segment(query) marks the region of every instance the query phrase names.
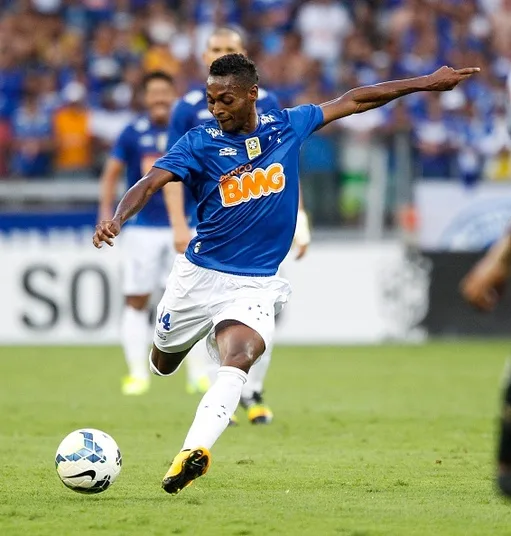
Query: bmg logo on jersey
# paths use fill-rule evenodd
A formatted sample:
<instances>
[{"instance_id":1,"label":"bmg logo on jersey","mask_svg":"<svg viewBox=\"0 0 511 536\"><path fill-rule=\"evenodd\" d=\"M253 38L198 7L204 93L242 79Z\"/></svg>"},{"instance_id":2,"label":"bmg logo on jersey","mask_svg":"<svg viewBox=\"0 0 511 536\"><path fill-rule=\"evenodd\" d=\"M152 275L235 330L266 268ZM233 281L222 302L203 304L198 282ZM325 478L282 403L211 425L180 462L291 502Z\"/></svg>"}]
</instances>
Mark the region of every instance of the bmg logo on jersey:
<instances>
[{"instance_id":1,"label":"bmg logo on jersey","mask_svg":"<svg viewBox=\"0 0 511 536\"><path fill-rule=\"evenodd\" d=\"M255 199L275 193L281 192L285 186L285 176L283 166L279 163L273 163L265 169L257 168L252 171L246 171L240 177L232 176L220 182L219 187L223 206L230 207Z\"/></svg>"}]
</instances>

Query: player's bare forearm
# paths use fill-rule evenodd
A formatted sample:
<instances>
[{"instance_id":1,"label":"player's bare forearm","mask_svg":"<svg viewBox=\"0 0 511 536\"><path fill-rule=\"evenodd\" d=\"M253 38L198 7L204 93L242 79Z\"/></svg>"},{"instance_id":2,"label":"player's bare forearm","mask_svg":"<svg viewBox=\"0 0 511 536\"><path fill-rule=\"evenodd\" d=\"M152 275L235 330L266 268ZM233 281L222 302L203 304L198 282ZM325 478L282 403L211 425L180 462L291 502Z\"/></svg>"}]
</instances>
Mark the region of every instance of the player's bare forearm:
<instances>
[{"instance_id":1,"label":"player's bare forearm","mask_svg":"<svg viewBox=\"0 0 511 536\"><path fill-rule=\"evenodd\" d=\"M98 215L98 221L109 219L112 217L112 207L116 197L116 193L118 182L124 166L122 162L115 158L110 158L106 161L100 180L100 201Z\"/></svg>"},{"instance_id":2,"label":"player's bare forearm","mask_svg":"<svg viewBox=\"0 0 511 536\"><path fill-rule=\"evenodd\" d=\"M103 243L113 246L115 237L120 233L121 226L131 217L140 211L154 193L163 187L166 183L175 180L179 180L171 173L159 168L152 167L150 171L132 187L128 190L121 200L112 219L103 220L98 223L93 238L93 243L96 248L101 248Z\"/></svg>"},{"instance_id":3,"label":"player's bare forearm","mask_svg":"<svg viewBox=\"0 0 511 536\"><path fill-rule=\"evenodd\" d=\"M511 228L499 241L495 243L489 251L488 250L487 256L493 258L495 261L504 265L511 269Z\"/></svg>"},{"instance_id":4,"label":"player's bare forearm","mask_svg":"<svg viewBox=\"0 0 511 536\"><path fill-rule=\"evenodd\" d=\"M460 284L460 289L465 300L476 308L482 311L492 311L496 306L500 298L503 294L505 286L511 275L511 233L509 232L499 240L470 271L463 279Z\"/></svg>"},{"instance_id":5,"label":"player's bare forearm","mask_svg":"<svg viewBox=\"0 0 511 536\"><path fill-rule=\"evenodd\" d=\"M369 86L365 86L353 89L338 98L321 105L324 118L323 126L332 121L352 114L359 113L382 106L396 99L415 92L424 91L446 91L451 90L459 83L480 70L476 68L467 68L458 70L448 67L442 67L430 75L407 79L385 82Z\"/></svg>"},{"instance_id":6,"label":"player's bare forearm","mask_svg":"<svg viewBox=\"0 0 511 536\"><path fill-rule=\"evenodd\" d=\"M112 219L122 225L130 218L140 211L151 197L166 184L176 179L173 174L160 168L152 167L149 172L128 190L120 201Z\"/></svg>"}]
</instances>

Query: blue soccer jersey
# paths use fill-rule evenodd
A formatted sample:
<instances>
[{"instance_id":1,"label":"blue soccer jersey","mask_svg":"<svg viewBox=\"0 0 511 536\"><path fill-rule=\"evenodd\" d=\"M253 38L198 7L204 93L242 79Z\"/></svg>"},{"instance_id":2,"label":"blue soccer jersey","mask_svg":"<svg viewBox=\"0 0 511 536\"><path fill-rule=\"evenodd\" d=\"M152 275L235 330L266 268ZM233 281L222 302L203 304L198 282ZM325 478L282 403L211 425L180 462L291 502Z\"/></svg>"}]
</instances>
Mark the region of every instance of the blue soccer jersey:
<instances>
[{"instance_id":1,"label":"blue soccer jersey","mask_svg":"<svg viewBox=\"0 0 511 536\"><path fill-rule=\"evenodd\" d=\"M148 171L156 159L165 153L167 144L167 126L162 127L152 124L147 117L140 117L124 129L113 148L111 153L112 157L122 161L126 167L127 187L131 187ZM129 224L140 226L169 226L169 219L162 192L158 191L135 217L130 220Z\"/></svg>"},{"instance_id":2,"label":"blue soccer jersey","mask_svg":"<svg viewBox=\"0 0 511 536\"><path fill-rule=\"evenodd\" d=\"M206 93L204 90L193 90L177 101L172 112L168 132L168 150L184 135L193 128L211 120L213 117L208 109ZM259 87L259 93L257 103L257 111L259 114L266 113L274 109L280 108L278 101L274 94ZM189 219L191 227L196 227L198 222L196 212L196 201L188 188L185 188L185 213Z\"/></svg>"},{"instance_id":3,"label":"blue soccer jersey","mask_svg":"<svg viewBox=\"0 0 511 536\"><path fill-rule=\"evenodd\" d=\"M230 134L219 129L215 119L194 128L179 140L166 155L156 162L154 166L172 172L190 188L198 202L197 214L198 219L197 235L190 243L185 255L191 262L206 268L239 275L262 276L274 275L291 246L296 225L299 193L298 167L300 147L304 140L323 123L323 113L319 106L304 105L260 115L257 129L249 134Z\"/></svg>"}]
</instances>

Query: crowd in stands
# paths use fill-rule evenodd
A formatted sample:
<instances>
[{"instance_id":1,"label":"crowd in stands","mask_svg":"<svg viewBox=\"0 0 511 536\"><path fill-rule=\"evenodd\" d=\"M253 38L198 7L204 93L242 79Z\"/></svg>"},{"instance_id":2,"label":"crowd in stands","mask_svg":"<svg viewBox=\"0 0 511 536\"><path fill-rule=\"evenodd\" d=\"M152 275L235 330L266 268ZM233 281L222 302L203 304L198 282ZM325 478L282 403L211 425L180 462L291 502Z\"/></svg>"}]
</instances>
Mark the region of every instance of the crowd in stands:
<instances>
[{"instance_id":1,"label":"crowd in stands","mask_svg":"<svg viewBox=\"0 0 511 536\"><path fill-rule=\"evenodd\" d=\"M456 67L481 66L481 74L449 94L413 94L397 104L338 122L312 139L303 157L307 171L313 173L336 173L339 168L348 179L364 175L371 138L404 135L410 142L415 176L461 180L470 185L485 179L511 179L510 139L508 133L508 76L511 64L511 0L158 0L0 0L0 177L46 178L96 176L106 153L121 129L141 108L138 87L144 72L163 69L174 76L180 93L204 84L205 74L200 58L208 34L217 25L237 25L245 29L249 37L249 54L259 66L263 86L276 92L283 106L327 100L355 86L392 79L426 74L445 64Z\"/></svg>"}]
</instances>

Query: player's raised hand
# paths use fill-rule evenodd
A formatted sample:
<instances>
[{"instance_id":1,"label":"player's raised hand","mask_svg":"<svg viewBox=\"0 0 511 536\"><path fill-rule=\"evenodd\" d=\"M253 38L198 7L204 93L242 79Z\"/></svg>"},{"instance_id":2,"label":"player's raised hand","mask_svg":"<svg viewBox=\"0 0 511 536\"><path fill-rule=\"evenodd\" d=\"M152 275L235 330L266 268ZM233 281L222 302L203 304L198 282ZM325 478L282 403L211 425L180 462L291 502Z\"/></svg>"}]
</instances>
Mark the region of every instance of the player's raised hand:
<instances>
[{"instance_id":1,"label":"player's raised hand","mask_svg":"<svg viewBox=\"0 0 511 536\"><path fill-rule=\"evenodd\" d=\"M474 74L479 72L481 68L475 67L456 69L446 66L444 66L428 76L430 83L430 90L435 91L449 91L453 89L461 82Z\"/></svg>"},{"instance_id":2,"label":"player's raised hand","mask_svg":"<svg viewBox=\"0 0 511 536\"><path fill-rule=\"evenodd\" d=\"M115 220L104 220L96 225L96 229L93 238L93 243L95 247L99 249L102 248L103 242L110 246L114 246L114 239L120 232L121 227L119 222Z\"/></svg>"},{"instance_id":3,"label":"player's raised hand","mask_svg":"<svg viewBox=\"0 0 511 536\"><path fill-rule=\"evenodd\" d=\"M465 300L473 306L481 311L488 312L492 311L496 306L503 293L504 287L510 275L510 269L508 264L491 255L487 255L477 263L465 278L461 281L460 288L461 293Z\"/></svg>"}]
</instances>

